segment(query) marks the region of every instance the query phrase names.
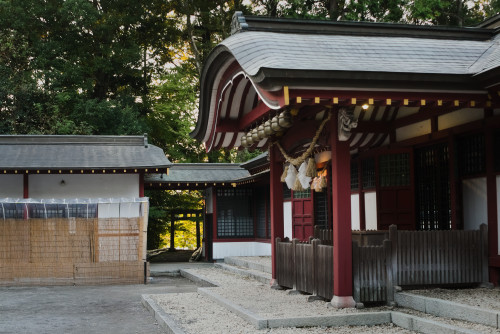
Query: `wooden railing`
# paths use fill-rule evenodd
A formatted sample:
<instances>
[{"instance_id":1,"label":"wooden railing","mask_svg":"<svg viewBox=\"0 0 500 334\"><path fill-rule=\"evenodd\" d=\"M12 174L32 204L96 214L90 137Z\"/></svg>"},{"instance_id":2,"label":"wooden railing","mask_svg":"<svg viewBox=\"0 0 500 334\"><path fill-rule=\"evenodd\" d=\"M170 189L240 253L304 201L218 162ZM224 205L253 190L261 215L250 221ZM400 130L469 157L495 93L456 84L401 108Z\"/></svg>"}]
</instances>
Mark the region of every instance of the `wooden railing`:
<instances>
[{"instance_id":1,"label":"wooden railing","mask_svg":"<svg viewBox=\"0 0 500 334\"><path fill-rule=\"evenodd\" d=\"M488 237L487 226L483 224L477 231L398 231L394 224L389 230L373 234L375 238L365 239L360 247L357 240L353 241L352 255L353 267L353 283L354 299L358 302L367 302L394 301L394 285L407 286L447 285L470 284L488 282L488 250L487 241ZM282 241L277 237L276 244L277 268L277 281L279 285L322 297L330 300L333 295L333 246L321 244L322 240L314 239L302 244L298 240ZM374 240L384 234L389 236L381 245L369 245Z\"/></svg>"},{"instance_id":2,"label":"wooden railing","mask_svg":"<svg viewBox=\"0 0 500 334\"><path fill-rule=\"evenodd\" d=\"M293 289L314 295L327 299L331 299L333 295L333 246L321 245L319 239L313 239L306 243L300 242L294 238L292 242L286 241L282 242L280 238L276 238L277 274L277 280L281 286Z\"/></svg>"},{"instance_id":3,"label":"wooden railing","mask_svg":"<svg viewBox=\"0 0 500 334\"><path fill-rule=\"evenodd\" d=\"M376 230L362 231L356 230L358 231L352 231L352 240L357 241L360 246L377 245L382 245L383 241L388 238L388 230ZM314 238L319 239L323 245L333 245L333 229L322 229L318 226L314 226Z\"/></svg>"},{"instance_id":4,"label":"wooden railing","mask_svg":"<svg viewBox=\"0 0 500 334\"><path fill-rule=\"evenodd\" d=\"M488 281L488 232L486 224L482 224L479 230L465 231L461 230L443 231L398 231L393 224L390 228L389 238L392 244L392 255L393 279L399 285L427 285L464 284Z\"/></svg>"}]
</instances>

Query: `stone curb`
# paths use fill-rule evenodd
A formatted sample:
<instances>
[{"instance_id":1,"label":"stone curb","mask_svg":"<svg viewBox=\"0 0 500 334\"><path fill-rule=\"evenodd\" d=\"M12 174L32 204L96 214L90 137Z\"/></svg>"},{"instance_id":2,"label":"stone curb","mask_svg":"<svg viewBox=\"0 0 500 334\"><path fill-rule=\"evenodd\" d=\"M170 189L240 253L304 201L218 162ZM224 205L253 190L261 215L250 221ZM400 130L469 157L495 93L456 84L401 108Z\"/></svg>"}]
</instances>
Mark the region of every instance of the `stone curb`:
<instances>
[{"instance_id":1,"label":"stone curb","mask_svg":"<svg viewBox=\"0 0 500 334\"><path fill-rule=\"evenodd\" d=\"M149 295L144 295L143 293L142 298L142 303L149 311L154 317L162 328L165 329L168 334L186 334L178 325L176 321L167 314L165 312Z\"/></svg>"},{"instance_id":2,"label":"stone curb","mask_svg":"<svg viewBox=\"0 0 500 334\"><path fill-rule=\"evenodd\" d=\"M246 321L252 325L257 329L262 329L267 328L267 320L256 315L252 312L241 307L237 305L217 294L210 289L206 288L198 288L198 292L212 300L221 306L227 309L236 314Z\"/></svg>"},{"instance_id":3,"label":"stone curb","mask_svg":"<svg viewBox=\"0 0 500 334\"><path fill-rule=\"evenodd\" d=\"M300 327L323 326L329 327L350 326L370 326L374 325L387 324L391 322L391 312L365 312L363 313L356 313L337 315L287 318L281 318L269 319L267 320L268 328L287 327Z\"/></svg>"},{"instance_id":4,"label":"stone curb","mask_svg":"<svg viewBox=\"0 0 500 334\"><path fill-rule=\"evenodd\" d=\"M236 314L258 329L285 327L297 327L320 326L357 326L387 324L391 322L391 312L371 312L326 316L299 317L289 318L283 318L265 319L219 295L213 289L205 288L198 288L199 293L209 298L221 306Z\"/></svg>"},{"instance_id":5,"label":"stone curb","mask_svg":"<svg viewBox=\"0 0 500 334\"><path fill-rule=\"evenodd\" d=\"M270 274L272 274L272 267L270 266L245 260L237 257L228 257L224 258L224 263L232 265L234 265L264 272Z\"/></svg>"},{"instance_id":6,"label":"stone curb","mask_svg":"<svg viewBox=\"0 0 500 334\"><path fill-rule=\"evenodd\" d=\"M429 319L424 319L417 316L407 314L393 311L391 314L391 322L395 325L399 327L425 334L433 334L437 333L448 334L480 334L480 332L475 331L461 328Z\"/></svg>"},{"instance_id":7,"label":"stone curb","mask_svg":"<svg viewBox=\"0 0 500 334\"><path fill-rule=\"evenodd\" d=\"M236 274L254 279L264 284L269 284L272 278L269 274L252 272L248 270L241 269L233 266L221 263L217 263L213 266Z\"/></svg>"},{"instance_id":8,"label":"stone curb","mask_svg":"<svg viewBox=\"0 0 500 334\"><path fill-rule=\"evenodd\" d=\"M368 312L326 316L286 318L279 318L265 319L223 297L216 293L216 289L204 288L198 288L198 293L208 298L236 314L258 329L282 327L333 326L354 326L375 325L391 323L402 328L419 332L432 334L436 333L453 334L478 334L478 332L450 325L433 320L423 318L416 316L394 311L382 312ZM188 270L181 270L181 275L195 282L202 284L206 284L212 287L217 287L216 284L203 277L198 276ZM416 306L412 308L420 311L425 310L425 300L415 300ZM404 302L403 298L409 296L410 299L413 295L402 293L397 293L395 297L401 297L397 302L402 307ZM447 306L454 306L462 304L452 303Z\"/></svg>"},{"instance_id":9,"label":"stone curb","mask_svg":"<svg viewBox=\"0 0 500 334\"><path fill-rule=\"evenodd\" d=\"M435 298L416 295L408 293L399 292L395 294L395 300L399 306L405 307L440 317L444 317L471 322L496 328L500 328L500 312L489 311L484 309Z\"/></svg>"},{"instance_id":10,"label":"stone curb","mask_svg":"<svg viewBox=\"0 0 500 334\"><path fill-rule=\"evenodd\" d=\"M188 269L181 269L180 271L180 275L204 287L216 287L219 286L215 283L201 276L199 276L192 272Z\"/></svg>"}]
</instances>

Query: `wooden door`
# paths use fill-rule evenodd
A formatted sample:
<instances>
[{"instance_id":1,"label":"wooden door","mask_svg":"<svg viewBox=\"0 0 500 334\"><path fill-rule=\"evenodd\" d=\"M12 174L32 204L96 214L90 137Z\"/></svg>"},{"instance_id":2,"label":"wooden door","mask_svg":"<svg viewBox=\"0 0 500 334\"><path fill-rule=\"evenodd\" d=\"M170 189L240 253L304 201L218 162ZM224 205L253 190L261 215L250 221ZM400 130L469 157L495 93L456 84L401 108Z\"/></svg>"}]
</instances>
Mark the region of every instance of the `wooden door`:
<instances>
[{"instance_id":1,"label":"wooden door","mask_svg":"<svg viewBox=\"0 0 500 334\"><path fill-rule=\"evenodd\" d=\"M310 189L305 191L294 191L292 195L292 218L293 238L296 238L302 241L306 241L310 236L313 236L314 232L313 205Z\"/></svg>"},{"instance_id":2,"label":"wooden door","mask_svg":"<svg viewBox=\"0 0 500 334\"><path fill-rule=\"evenodd\" d=\"M409 151L407 152L397 153L384 155L379 157L379 176L377 193L378 221L378 230L387 230L391 224L395 224L401 230L413 230L415 226L414 219L414 193L412 184L411 167L412 154Z\"/></svg>"}]
</instances>

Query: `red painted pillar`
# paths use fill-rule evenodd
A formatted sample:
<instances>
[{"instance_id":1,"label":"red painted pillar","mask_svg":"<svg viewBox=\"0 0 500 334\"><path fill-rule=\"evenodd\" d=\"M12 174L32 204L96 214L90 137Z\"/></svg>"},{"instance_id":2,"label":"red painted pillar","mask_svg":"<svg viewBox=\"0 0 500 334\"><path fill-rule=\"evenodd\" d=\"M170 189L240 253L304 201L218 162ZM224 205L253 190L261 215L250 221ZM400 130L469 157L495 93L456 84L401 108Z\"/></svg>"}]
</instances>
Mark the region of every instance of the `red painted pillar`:
<instances>
[{"instance_id":1,"label":"red painted pillar","mask_svg":"<svg viewBox=\"0 0 500 334\"><path fill-rule=\"evenodd\" d=\"M23 198L27 199L28 197L29 199L29 175L27 174L23 174ZM28 219L28 213L27 204L24 204L23 215L24 219Z\"/></svg>"},{"instance_id":2,"label":"red painted pillar","mask_svg":"<svg viewBox=\"0 0 500 334\"><path fill-rule=\"evenodd\" d=\"M23 198L29 198L29 175L27 174L23 174Z\"/></svg>"},{"instance_id":3,"label":"red painted pillar","mask_svg":"<svg viewBox=\"0 0 500 334\"><path fill-rule=\"evenodd\" d=\"M139 175L139 197L144 197L144 176L145 178L144 172L140 172Z\"/></svg>"},{"instance_id":4,"label":"red painted pillar","mask_svg":"<svg viewBox=\"0 0 500 334\"><path fill-rule=\"evenodd\" d=\"M496 176L494 162L494 138L493 129L487 129L485 133L486 159L486 169L487 175L486 179L487 185L487 207L488 231L489 259L497 257L498 251L498 218ZM500 268L489 266L489 281L497 286L500 284Z\"/></svg>"},{"instance_id":5,"label":"red painted pillar","mask_svg":"<svg viewBox=\"0 0 500 334\"><path fill-rule=\"evenodd\" d=\"M348 142L338 140L337 122L338 118L336 113L331 123L331 136L330 140L332 152L332 194L333 204L332 208L333 230L333 253L334 286L333 297L331 303L334 307L343 308L351 308L355 306L352 289L352 246L350 182L350 148Z\"/></svg>"},{"instance_id":6,"label":"red painted pillar","mask_svg":"<svg viewBox=\"0 0 500 334\"><path fill-rule=\"evenodd\" d=\"M280 153L274 145L270 151L270 197L271 219L271 236L272 258L272 279L271 284L273 284L276 278L276 260L275 245L277 237L284 239L283 212L283 185L280 179L283 171L283 162L279 159Z\"/></svg>"}]
</instances>

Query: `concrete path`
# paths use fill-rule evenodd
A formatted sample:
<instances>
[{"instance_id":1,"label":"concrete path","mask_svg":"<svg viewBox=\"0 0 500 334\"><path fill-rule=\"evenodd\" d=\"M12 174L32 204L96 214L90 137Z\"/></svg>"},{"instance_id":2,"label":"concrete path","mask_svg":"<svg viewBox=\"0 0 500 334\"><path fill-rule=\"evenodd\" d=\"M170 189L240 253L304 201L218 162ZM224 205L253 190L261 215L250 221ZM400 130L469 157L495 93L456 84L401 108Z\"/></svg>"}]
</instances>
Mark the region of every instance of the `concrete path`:
<instances>
[{"instance_id":1,"label":"concrete path","mask_svg":"<svg viewBox=\"0 0 500 334\"><path fill-rule=\"evenodd\" d=\"M153 277L149 284L145 285L82 286L21 287L0 287L0 333L35 333L39 334L48 333L52 334L65 333L85 334L90 333L146 333L156 334L165 333L141 303L141 294L159 294L185 292L193 292L197 290L197 286L187 279L180 277Z\"/></svg>"}]
</instances>

